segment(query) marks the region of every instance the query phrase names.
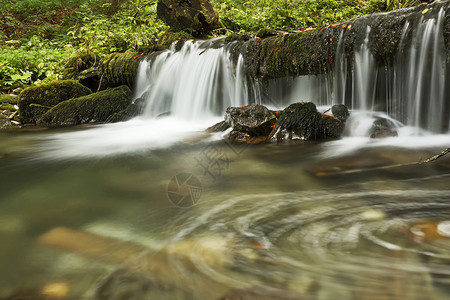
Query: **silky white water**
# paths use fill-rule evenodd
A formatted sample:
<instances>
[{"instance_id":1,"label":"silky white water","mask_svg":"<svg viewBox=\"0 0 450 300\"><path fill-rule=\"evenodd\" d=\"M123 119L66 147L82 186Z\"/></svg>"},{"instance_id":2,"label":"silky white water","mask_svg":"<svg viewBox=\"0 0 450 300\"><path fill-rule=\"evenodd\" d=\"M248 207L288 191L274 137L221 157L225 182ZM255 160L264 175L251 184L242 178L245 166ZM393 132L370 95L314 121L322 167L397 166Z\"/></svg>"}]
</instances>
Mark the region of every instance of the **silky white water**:
<instances>
[{"instance_id":1,"label":"silky white water","mask_svg":"<svg viewBox=\"0 0 450 300\"><path fill-rule=\"evenodd\" d=\"M243 58L239 58L236 67L232 63L227 49L221 46L221 38L207 41L195 42L186 41L180 50L176 52L175 43L170 49L153 55L143 62L138 71L138 78L135 90L135 96L145 98L146 104L142 115L130 121L113 124L106 124L74 132L50 135L41 146L44 158L57 159L98 157L136 153L147 150L164 148L183 140L188 140L201 134L204 129L220 121L226 108L230 106L239 106L248 104L247 83L243 68Z\"/></svg>"},{"instance_id":2,"label":"silky white water","mask_svg":"<svg viewBox=\"0 0 450 300\"><path fill-rule=\"evenodd\" d=\"M330 107L334 104L346 104L352 111L343 140L333 143L348 149L388 144L393 146L408 147L444 146L449 144L448 133L450 122L449 90L446 86L446 77L447 68L442 30L445 12L442 8L434 19L422 16L415 27L405 22L395 64L391 66L378 67L369 47L371 29L370 20L362 29L366 37L356 48L350 70L344 47L344 40L349 33L342 31L339 38L333 72L329 74L270 80L266 87L246 77L242 55L234 65L222 38L205 41L187 41L179 45L175 44L168 50L152 54L140 64L134 96L144 98L146 103L144 113L133 121L98 126L78 132L52 135L43 145L45 156L55 158L98 157L163 148L190 137L192 133L198 133L221 119L227 107L247 105L250 101L249 93L258 96L251 101L261 102L271 108L281 109L296 101L310 101L319 106ZM400 137L374 141L369 138L373 122L379 118L390 120ZM413 36L410 42L405 41L408 35ZM335 153L340 153L338 146Z\"/></svg>"},{"instance_id":3,"label":"silky white water","mask_svg":"<svg viewBox=\"0 0 450 300\"><path fill-rule=\"evenodd\" d=\"M442 12L435 18L423 17L418 27L407 23L403 29L402 49L393 67L377 68L369 48L371 24L361 29L365 38L351 59L344 55L344 34L340 35L333 74L271 80L267 86L247 78L241 56L234 65L220 39L203 42L189 42L151 56L140 66L135 96L147 99L143 115L126 122L39 131L0 131L0 182L3 186L0 201L0 299L41 299L65 292L59 299L101 300L124 299L198 300L247 299L289 300L294 299L349 300L389 299L398 300L448 299L450 295L450 215L449 190L450 164L448 155L430 163L419 163L450 146L447 78L442 45ZM262 98L267 106L279 109L298 101L313 101L323 113L333 104L344 103L352 108L343 138L332 141L310 142L301 140L245 146L238 150L217 135L205 133L205 128L221 120L227 106L240 106ZM174 193L170 184L175 178L179 192L192 192L190 182L179 182L180 175L188 173L199 180L195 187L202 195L191 207L177 207L169 195ZM395 128L399 136L375 139L369 137L374 121L384 119ZM51 243L41 238L55 231L76 232L75 236L55 235ZM359 63L350 69L348 59ZM406 45L410 32L414 43Z\"/></svg>"}]
</instances>

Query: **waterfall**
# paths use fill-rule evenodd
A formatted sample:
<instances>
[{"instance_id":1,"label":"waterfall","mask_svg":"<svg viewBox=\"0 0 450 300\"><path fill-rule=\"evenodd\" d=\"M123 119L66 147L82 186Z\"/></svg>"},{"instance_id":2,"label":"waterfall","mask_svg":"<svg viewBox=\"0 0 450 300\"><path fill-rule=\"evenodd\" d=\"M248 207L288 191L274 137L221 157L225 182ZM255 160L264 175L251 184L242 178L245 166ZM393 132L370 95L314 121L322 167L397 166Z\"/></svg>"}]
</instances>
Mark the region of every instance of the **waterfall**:
<instances>
[{"instance_id":1,"label":"waterfall","mask_svg":"<svg viewBox=\"0 0 450 300\"><path fill-rule=\"evenodd\" d=\"M450 143L450 86L449 82L450 66L447 60L443 30L446 12L441 8L432 13L426 13L404 22L396 54L391 61L379 62L372 52L372 41L379 15L366 16L356 20L352 30L339 31L333 67L326 74L259 80L248 75L245 68L246 64L242 56L231 55L232 44L226 44L223 38L201 41L189 41L174 43L170 49L149 55L141 64L138 71L134 96L145 99L145 108L142 115L127 122L103 125L83 131L52 135L51 140L44 148L47 157L57 158L80 157L98 157L144 150L168 147L222 120L227 107L247 105L252 102L260 103L272 108L281 109L292 103L300 101L311 101L324 110L335 104L346 104L352 111L346 126L346 136L352 138L329 143L334 155L341 153L337 149L339 142L346 149L392 143L396 146L407 147L442 145ZM398 138L391 138L368 142L369 131L374 121L381 118L397 126ZM348 45L355 33L359 36L354 41L353 50L348 53Z\"/></svg>"},{"instance_id":2,"label":"waterfall","mask_svg":"<svg viewBox=\"0 0 450 300\"><path fill-rule=\"evenodd\" d=\"M397 55L397 62L394 72L401 74L394 79L394 85L397 89L391 102L392 104L401 103L401 110L396 110L393 116L397 118L404 116L402 121L408 125L424 128L433 132L441 132L449 129L449 121L448 110L445 109L445 100L450 95L445 95L445 76L447 67L444 55L445 49L442 31L445 11L441 9L438 15L437 19L430 19L426 20L422 17L419 22L419 25L414 33L411 47L406 51ZM412 30L410 25L406 23L404 31Z\"/></svg>"},{"instance_id":3,"label":"waterfall","mask_svg":"<svg viewBox=\"0 0 450 300\"><path fill-rule=\"evenodd\" d=\"M335 56L334 68L328 76L322 75L301 76L294 78L272 80L269 86L269 97L273 103L275 98L284 105L300 100L314 102L318 105L330 106L334 104L345 104L354 110L367 112L369 117L376 112L382 112L407 126L414 128L417 134L426 130L433 133L447 133L450 127L450 93L448 76L450 68L446 60L445 47L443 32L445 11L442 7L434 17L423 15L417 20L415 24L405 23L395 58L393 63L377 64L370 48L371 36L371 26L378 21L377 16L367 16L357 29L352 29L365 33L364 37L359 45L355 45L353 57L347 57L345 53L345 41L351 33L341 31L337 45Z\"/></svg>"},{"instance_id":4,"label":"waterfall","mask_svg":"<svg viewBox=\"0 0 450 300\"><path fill-rule=\"evenodd\" d=\"M145 118L154 118L162 114L170 115L185 120L192 120L205 119L212 116L222 115L227 107L244 105L249 103L247 90L248 88L243 66L243 58L239 57L236 65L231 61L228 49L221 44L222 39L212 39L214 40L196 42L188 41L184 42L181 49L177 49L177 44L173 44L169 50L151 56L141 64L138 75L137 96L145 98L147 103L144 114Z\"/></svg>"}]
</instances>

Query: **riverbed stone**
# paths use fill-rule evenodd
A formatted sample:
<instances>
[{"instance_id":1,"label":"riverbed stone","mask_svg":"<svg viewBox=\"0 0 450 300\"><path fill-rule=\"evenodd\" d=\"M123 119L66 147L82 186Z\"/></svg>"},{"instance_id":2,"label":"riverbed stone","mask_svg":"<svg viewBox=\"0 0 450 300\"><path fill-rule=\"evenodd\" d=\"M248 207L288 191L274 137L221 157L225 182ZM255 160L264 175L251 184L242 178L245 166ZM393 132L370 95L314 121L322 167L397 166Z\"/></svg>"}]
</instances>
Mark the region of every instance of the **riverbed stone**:
<instances>
[{"instance_id":1,"label":"riverbed stone","mask_svg":"<svg viewBox=\"0 0 450 300\"><path fill-rule=\"evenodd\" d=\"M229 124L233 129L233 131L236 131L249 134L251 136L257 137L258 136L268 136L272 130L272 126L276 123L276 117L269 109L262 105L258 104L250 104L250 105L239 107L231 107L227 108L225 116L225 122Z\"/></svg>"},{"instance_id":2,"label":"riverbed stone","mask_svg":"<svg viewBox=\"0 0 450 300\"><path fill-rule=\"evenodd\" d=\"M342 121L346 121L349 118L350 114L348 108L343 104L336 104L338 105L333 105L331 108L332 113L334 117Z\"/></svg>"},{"instance_id":3,"label":"riverbed stone","mask_svg":"<svg viewBox=\"0 0 450 300\"><path fill-rule=\"evenodd\" d=\"M372 138L377 138L394 137L398 136L397 128L395 124L391 121L387 119L383 118L379 118L374 121L372 126L369 132L369 136Z\"/></svg>"},{"instance_id":4,"label":"riverbed stone","mask_svg":"<svg viewBox=\"0 0 450 300\"><path fill-rule=\"evenodd\" d=\"M112 115L125 109L132 101L132 92L126 85L81 97L68 100L60 103L51 109L38 120L38 125L51 126L61 126L83 124L93 122L104 122Z\"/></svg>"},{"instance_id":5,"label":"riverbed stone","mask_svg":"<svg viewBox=\"0 0 450 300\"><path fill-rule=\"evenodd\" d=\"M92 93L90 89L73 80L64 80L60 81L54 81L50 83L24 89L19 95L18 104L22 123L35 123L39 118L56 105L62 102L70 99L88 95Z\"/></svg>"},{"instance_id":6,"label":"riverbed stone","mask_svg":"<svg viewBox=\"0 0 450 300\"><path fill-rule=\"evenodd\" d=\"M222 132L230 128L230 126L226 121L222 121L212 126L207 128L205 131L210 133L221 132Z\"/></svg>"},{"instance_id":7,"label":"riverbed stone","mask_svg":"<svg viewBox=\"0 0 450 300\"><path fill-rule=\"evenodd\" d=\"M290 105L282 111L279 115L276 127L272 131L269 137L279 140L286 139L298 138L306 140L317 140L331 138L337 138L341 136L345 127L345 122L334 117L322 114L318 112L315 104L311 102L299 102Z\"/></svg>"}]
</instances>

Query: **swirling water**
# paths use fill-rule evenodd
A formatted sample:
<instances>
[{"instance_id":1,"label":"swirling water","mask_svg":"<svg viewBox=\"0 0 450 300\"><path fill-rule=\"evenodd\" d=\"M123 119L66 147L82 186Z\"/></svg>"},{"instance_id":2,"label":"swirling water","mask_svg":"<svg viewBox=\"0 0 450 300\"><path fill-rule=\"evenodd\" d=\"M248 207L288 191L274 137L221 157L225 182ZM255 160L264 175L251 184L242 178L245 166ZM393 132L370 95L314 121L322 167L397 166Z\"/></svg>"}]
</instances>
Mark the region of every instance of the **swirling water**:
<instances>
[{"instance_id":1,"label":"swirling water","mask_svg":"<svg viewBox=\"0 0 450 300\"><path fill-rule=\"evenodd\" d=\"M39 296L45 294L51 299L242 299L446 299L450 294L450 217L449 158L445 156L429 164L413 164L440 151L441 147L406 149L388 146L359 150L333 157L327 156L328 145L301 141L250 147L237 152L221 140L207 139L199 132L199 137L164 148L107 158L85 158L81 160L46 160L32 152L40 142L35 137L55 134L44 132L3 132L0 146L2 194L0 205L1 265L0 298L11 299L12 295ZM187 208L174 207L167 194L168 183L173 176L184 172L191 173L199 179L202 193L195 206ZM199 164L212 150L222 154L221 168L211 168L209 173ZM72 234L53 236L50 243L41 237L57 232L59 227L81 233L80 242L74 244Z\"/></svg>"},{"instance_id":2,"label":"swirling water","mask_svg":"<svg viewBox=\"0 0 450 300\"><path fill-rule=\"evenodd\" d=\"M442 10L436 19L422 19L412 47L393 69L376 71L365 40L355 54L356 67L353 73L346 69L343 50L338 46L338 66L334 70L333 86L327 76L292 78L270 81L264 102L257 87L250 86L242 72L242 58L234 66L227 58L227 51L214 45L220 40L197 44L188 42L177 52L175 48L145 62L140 71L144 80L136 89L136 94L148 98L144 116L125 123L35 132L23 131L0 132L0 299L87 299L91 300L174 299L445 299L450 296L450 162L447 156L430 163L419 163L449 146L447 89L444 83L449 66L440 67L442 45L441 28L443 15ZM209 135L203 132L227 106L249 104L249 94L256 95L254 99L279 108L301 99L325 106L344 102L355 108L349 121L345 138L323 143L296 141L238 148L225 142L217 135ZM374 118L390 119L398 131L399 137L374 140L366 137ZM188 207L174 206L173 194L189 198L195 205ZM381 100L387 114L376 112L379 94L389 95ZM198 178L193 184L180 184L180 178ZM431 75L432 89L422 73L426 68ZM422 61L425 52L434 54ZM168 112L169 118L155 118ZM406 23L404 33L412 29ZM177 181L177 191L170 190ZM365 30L370 35L370 25Z\"/></svg>"}]
</instances>

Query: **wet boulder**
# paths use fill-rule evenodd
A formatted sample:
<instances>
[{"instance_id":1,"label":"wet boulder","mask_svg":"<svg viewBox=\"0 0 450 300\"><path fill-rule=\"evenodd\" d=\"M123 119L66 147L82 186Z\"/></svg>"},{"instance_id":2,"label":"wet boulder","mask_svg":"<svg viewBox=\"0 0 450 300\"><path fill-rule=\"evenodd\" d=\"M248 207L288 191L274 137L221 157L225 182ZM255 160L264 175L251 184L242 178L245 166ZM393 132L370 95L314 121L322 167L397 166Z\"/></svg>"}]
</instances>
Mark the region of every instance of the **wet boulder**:
<instances>
[{"instance_id":1,"label":"wet boulder","mask_svg":"<svg viewBox=\"0 0 450 300\"><path fill-rule=\"evenodd\" d=\"M397 128L398 128L396 124L393 122L385 118L379 117L374 121L372 126L369 131L369 135L372 139L373 138L395 137L398 136Z\"/></svg>"},{"instance_id":2,"label":"wet boulder","mask_svg":"<svg viewBox=\"0 0 450 300\"><path fill-rule=\"evenodd\" d=\"M222 132L230 128L230 126L226 121L222 121L212 126L207 128L205 131L210 133L221 132Z\"/></svg>"},{"instance_id":3,"label":"wet boulder","mask_svg":"<svg viewBox=\"0 0 450 300\"><path fill-rule=\"evenodd\" d=\"M18 104L22 123L34 123L45 113L56 105L62 102L70 99L88 95L92 93L90 89L73 80L65 80L61 81L54 81L50 83L24 89L19 95Z\"/></svg>"},{"instance_id":4,"label":"wet boulder","mask_svg":"<svg viewBox=\"0 0 450 300\"><path fill-rule=\"evenodd\" d=\"M116 88L107 90L81 97L68 100L60 103L47 112L38 120L38 124L46 126L55 126L74 125L95 122L104 122L112 115L126 109L132 101L132 91L126 86L121 86Z\"/></svg>"},{"instance_id":5,"label":"wet boulder","mask_svg":"<svg viewBox=\"0 0 450 300\"><path fill-rule=\"evenodd\" d=\"M143 112L145 104L145 99L143 98L138 98L128 105L125 109L111 115L110 115L106 121L108 123L127 121L139 115Z\"/></svg>"},{"instance_id":6,"label":"wet boulder","mask_svg":"<svg viewBox=\"0 0 450 300\"><path fill-rule=\"evenodd\" d=\"M348 109L345 105L341 104L336 104L338 105L333 105L331 108L332 113L334 117L342 121L345 121L349 118L350 114Z\"/></svg>"},{"instance_id":7,"label":"wet boulder","mask_svg":"<svg viewBox=\"0 0 450 300\"><path fill-rule=\"evenodd\" d=\"M268 109L264 106L259 104L251 104L246 106L240 107L231 107L227 108L225 116L225 122L231 126L234 132L238 132L244 134L246 134L251 137L263 137L267 138L276 122L276 118L274 114Z\"/></svg>"},{"instance_id":8,"label":"wet boulder","mask_svg":"<svg viewBox=\"0 0 450 300\"><path fill-rule=\"evenodd\" d=\"M298 138L306 140L315 140L340 137L344 129L345 125L343 121L331 116L323 115L319 112L318 112L315 104L311 102L299 102L290 105L280 113L276 126L270 135L270 138L274 137L277 139L287 139Z\"/></svg>"},{"instance_id":9,"label":"wet boulder","mask_svg":"<svg viewBox=\"0 0 450 300\"><path fill-rule=\"evenodd\" d=\"M157 6L157 11L158 17L162 19L166 24L170 26L173 31L185 31L197 37L204 35L215 29L219 28L219 17L217 11L215 11L209 0L159 0Z\"/></svg>"},{"instance_id":10,"label":"wet boulder","mask_svg":"<svg viewBox=\"0 0 450 300\"><path fill-rule=\"evenodd\" d=\"M345 122L337 118L329 116L323 115L320 122L320 125L322 136L321 138L339 138L343 134L345 127Z\"/></svg>"}]
</instances>

